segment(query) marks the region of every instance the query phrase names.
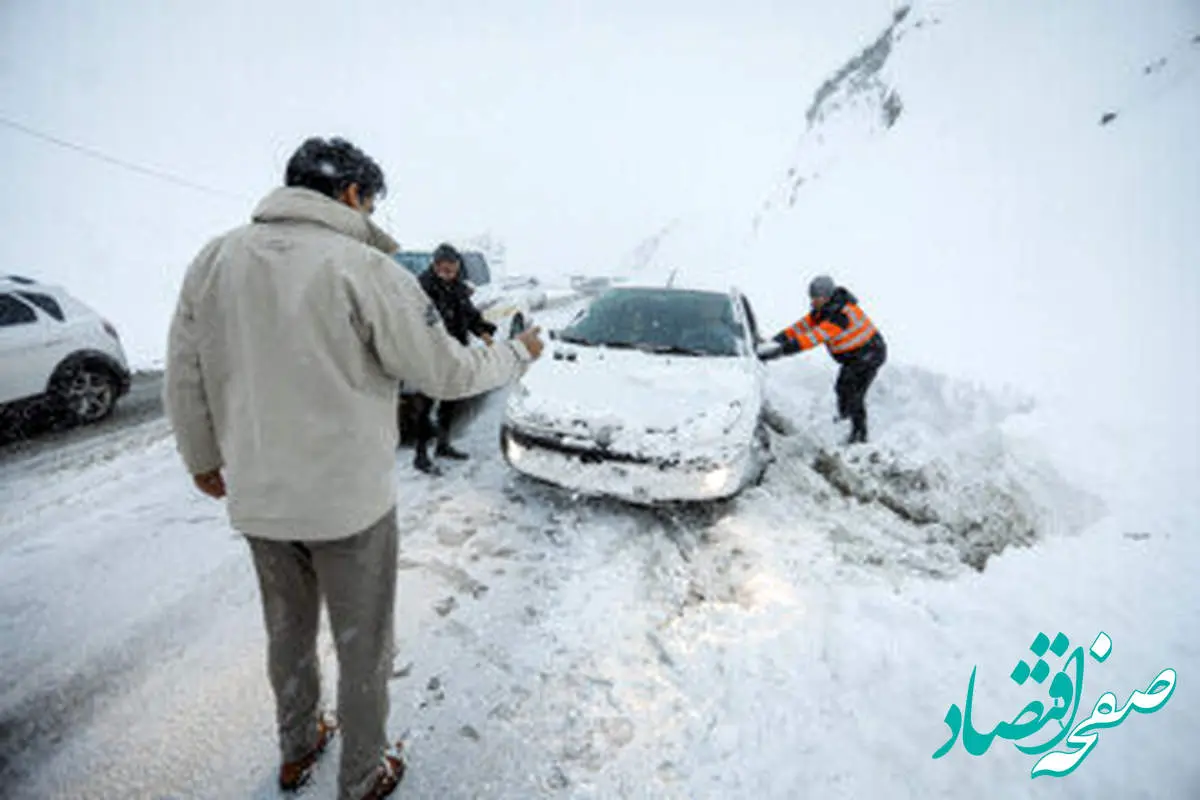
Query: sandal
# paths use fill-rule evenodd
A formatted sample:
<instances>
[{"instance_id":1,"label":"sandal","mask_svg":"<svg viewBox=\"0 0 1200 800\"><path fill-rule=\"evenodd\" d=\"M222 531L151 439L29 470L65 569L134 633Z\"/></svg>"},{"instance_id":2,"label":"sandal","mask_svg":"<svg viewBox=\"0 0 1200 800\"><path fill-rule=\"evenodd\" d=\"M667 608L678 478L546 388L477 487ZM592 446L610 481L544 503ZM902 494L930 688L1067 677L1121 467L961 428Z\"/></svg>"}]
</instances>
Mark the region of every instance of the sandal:
<instances>
[{"instance_id":1,"label":"sandal","mask_svg":"<svg viewBox=\"0 0 1200 800\"><path fill-rule=\"evenodd\" d=\"M336 732L337 726L335 721L331 716L323 715L317 721L318 738L317 743L313 749L299 759L281 764L279 772L279 786L282 791L289 792L297 790L306 784L311 778L314 766L329 744Z\"/></svg>"},{"instance_id":2,"label":"sandal","mask_svg":"<svg viewBox=\"0 0 1200 800\"><path fill-rule=\"evenodd\" d=\"M381 764L378 770L376 781L369 791L363 796L362 800L381 800L390 796L398 786L404 775L406 766L402 753L402 742L397 742L384 753Z\"/></svg>"}]
</instances>

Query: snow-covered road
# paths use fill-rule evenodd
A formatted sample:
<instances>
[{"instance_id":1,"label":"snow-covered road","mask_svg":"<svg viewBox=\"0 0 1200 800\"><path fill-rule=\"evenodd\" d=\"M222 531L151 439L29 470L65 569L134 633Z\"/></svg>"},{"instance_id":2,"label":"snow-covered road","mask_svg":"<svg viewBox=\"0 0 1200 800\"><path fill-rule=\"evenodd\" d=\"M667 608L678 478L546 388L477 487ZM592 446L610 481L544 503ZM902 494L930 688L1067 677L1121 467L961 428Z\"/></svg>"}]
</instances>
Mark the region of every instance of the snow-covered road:
<instances>
[{"instance_id":1,"label":"snow-covered road","mask_svg":"<svg viewBox=\"0 0 1200 800\"><path fill-rule=\"evenodd\" d=\"M495 451L502 397L491 397L463 439L475 458L436 481L411 471L407 450L397 455L402 545L393 728L407 733L413 758L404 797L500 797L1193 797L1200 773L1188 756L1200 709L1186 682L1200 671L1194 614L1197 593L1185 567L1195 560L1194 511L1175 506L1152 519L1070 488L1042 455L1037 412L899 365L877 387L880 443L840 462L829 445L827 374L792 371L781 410L799 430L774 442L779 458L764 485L711 510L649 511L602 501L578 501L512 474ZM0 470L0 661L0 748L6 797L274 797L272 716L255 584L244 544L227 528L221 507L191 490L161 419L79 452ZM1124 697L1170 665L1182 684L1166 708L1104 733L1100 748L1070 778L1029 780L1032 759L1000 744L978 759L957 750L941 761L930 757L948 733L942 719L950 703L962 703L971 667L977 665L976 719L1007 719L1024 701L1007 674L1040 630L1086 645L1100 629L1114 638L1114 656L1090 676L1081 701L1085 711L1105 689ZM967 517L973 506L1032 522L1037 544L990 557L981 573L963 563L974 549L954 547L941 527L907 521L886 496L912 499L916 480L927 514L938 514L938 481ZM330 796L335 770L326 766L309 795ZM328 689L337 669L324 636Z\"/></svg>"}]
</instances>

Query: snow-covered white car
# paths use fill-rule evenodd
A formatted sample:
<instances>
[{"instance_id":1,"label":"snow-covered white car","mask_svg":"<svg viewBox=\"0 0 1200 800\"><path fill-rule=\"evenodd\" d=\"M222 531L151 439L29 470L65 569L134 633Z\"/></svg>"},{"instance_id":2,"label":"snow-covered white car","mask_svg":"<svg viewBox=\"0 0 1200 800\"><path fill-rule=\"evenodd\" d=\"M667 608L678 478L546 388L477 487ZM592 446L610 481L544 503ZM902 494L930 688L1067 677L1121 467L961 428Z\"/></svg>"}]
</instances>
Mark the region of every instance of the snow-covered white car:
<instances>
[{"instance_id":1,"label":"snow-covered white car","mask_svg":"<svg viewBox=\"0 0 1200 800\"><path fill-rule=\"evenodd\" d=\"M131 376L126 357L116 329L96 312L58 286L49 286L21 276L0 277L0 408L8 410L31 401L49 400L55 409L65 411L73 422L89 423L101 420L112 412L119 398L129 391Z\"/></svg>"},{"instance_id":2,"label":"snow-covered white car","mask_svg":"<svg viewBox=\"0 0 1200 800\"><path fill-rule=\"evenodd\" d=\"M509 393L500 444L507 463L521 473L587 495L606 495L641 504L712 500L731 496L762 477L771 459L765 420L765 368L755 353L759 340L749 302L737 290L711 291L630 285L603 292L564 329L554 332L545 352Z\"/></svg>"}]
</instances>

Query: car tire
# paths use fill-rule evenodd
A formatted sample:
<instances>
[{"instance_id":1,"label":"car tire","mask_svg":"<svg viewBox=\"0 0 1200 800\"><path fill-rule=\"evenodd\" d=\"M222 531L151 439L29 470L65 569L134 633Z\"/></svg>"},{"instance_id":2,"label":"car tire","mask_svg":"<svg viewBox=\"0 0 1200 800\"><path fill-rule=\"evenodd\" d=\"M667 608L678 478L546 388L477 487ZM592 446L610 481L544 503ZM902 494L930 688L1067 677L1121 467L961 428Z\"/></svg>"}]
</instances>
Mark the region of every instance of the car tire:
<instances>
[{"instance_id":1,"label":"car tire","mask_svg":"<svg viewBox=\"0 0 1200 800\"><path fill-rule=\"evenodd\" d=\"M764 482L769 465L773 462L774 457L771 451L771 441L766 421L760 421L756 427L754 433L753 450L758 461L758 467L750 485L759 486Z\"/></svg>"},{"instance_id":2,"label":"car tire","mask_svg":"<svg viewBox=\"0 0 1200 800\"><path fill-rule=\"evenodd\" d=\"M57 402L66 413L70 421L77 424L93 424L110 416L115 408L119 393L119 383L110 370L97 366L83 363L73 365L62 372L57 379L52 392Z\"/></svg>"},{"instance_id":3,"label":"car tire","mask_svg":"<svg viewBox=\"0 0 1200 800\"><path fill-rule=\"evenodd\" d=\"M524 332L527 326L526 321L523 314L517 313L510 324L509 338L514 338Z\"/></svg>"}]
</instances>

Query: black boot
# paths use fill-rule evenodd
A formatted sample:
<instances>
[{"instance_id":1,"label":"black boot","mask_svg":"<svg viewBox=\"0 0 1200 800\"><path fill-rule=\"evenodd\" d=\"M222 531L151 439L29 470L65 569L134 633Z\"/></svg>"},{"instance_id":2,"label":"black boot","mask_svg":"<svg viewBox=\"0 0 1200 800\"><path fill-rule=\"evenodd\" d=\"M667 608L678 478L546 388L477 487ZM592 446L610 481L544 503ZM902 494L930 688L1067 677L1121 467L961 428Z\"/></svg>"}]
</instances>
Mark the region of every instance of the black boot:
<instances>
[{"instance_id":1,"label":"black boot","mask_svg":"<svg viewBox=\"0 0 1200 800\"><path fill-rule=\"evenodd\" d=\"M422 442L416 445L416 453L413 464L416 469L432 476L438 476L442 475L441 469L429 459L426 449L426 444Z\"/></svg>"},{"instance_id":2,"label":"black boot","mask_svg":"<svg viewBox=\"0 0 1200 800\"><path fill-rule=\"evenodd\" d=\"M451 446L450 441L455 419L460 406L458 401L443 401L439 404L438 411L436 434L437 446L435 452L436 457L458 460L464 460L470 457L466 454Z\"/></svg>"},{"instance_id":3,"label":"black boot","mask_svg":"<svg viewBox=\"0 0 1200 800\"><path fill-rule=\"evenodd\" d=\"M435 455L442 458L447 458L455 460L465 460L469 458L468 454L458 450L451 445L448 441L439 441L435 451Z\"/></svg>"},{"instance_id":4,"label":"black boot","mask_svg":"<svg viewBox=\"0 0 1200 800\"><path fill-rule=\"evenodd\" d=\"M866 444L866 416L853 415L851 418L850 438L846 439L846 445Z\"/></svg>"}]
</instances>

